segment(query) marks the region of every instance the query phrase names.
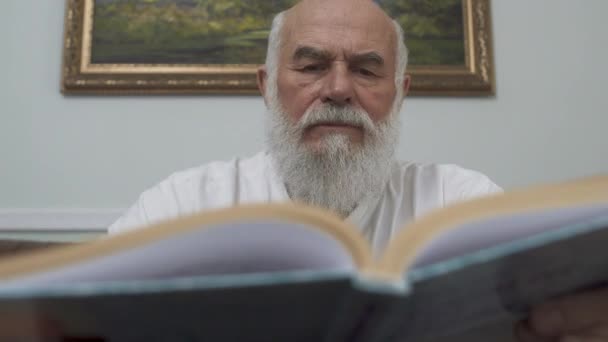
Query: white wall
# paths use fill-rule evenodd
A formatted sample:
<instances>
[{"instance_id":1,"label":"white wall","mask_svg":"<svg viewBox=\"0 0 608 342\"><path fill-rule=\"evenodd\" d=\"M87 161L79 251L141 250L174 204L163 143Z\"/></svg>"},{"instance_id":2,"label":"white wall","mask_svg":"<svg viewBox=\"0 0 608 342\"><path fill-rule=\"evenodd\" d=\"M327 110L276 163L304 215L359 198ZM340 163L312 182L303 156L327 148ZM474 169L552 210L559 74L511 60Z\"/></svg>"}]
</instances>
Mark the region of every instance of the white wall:
<instances>
[{"instance_id":1,"label":"white wall","mask_svg":"<svg viewBox=\"0 0 608 342\"><path fill-rule=\"evenodd\" d=\"M64 7L63 0L10 0L0 2L0 65L2 69L0 85L0 208L64 209L79 208L125 208L140 192L176 170L213 160L249 155L263 147L264 108L260 97L197 96L193 97L64 97L59 93ZM399 158L426 161L452 162L483 171L506 188L538 182L563 179L608 171L607 140L604 136L608 124L606 87L608 52L606 41L608 4L607 0L494 0L492 4L495 56L497 75L497 96L493 98L410 98L403 112L404 131L398 154Z\"/></svg>"}]
</instances>

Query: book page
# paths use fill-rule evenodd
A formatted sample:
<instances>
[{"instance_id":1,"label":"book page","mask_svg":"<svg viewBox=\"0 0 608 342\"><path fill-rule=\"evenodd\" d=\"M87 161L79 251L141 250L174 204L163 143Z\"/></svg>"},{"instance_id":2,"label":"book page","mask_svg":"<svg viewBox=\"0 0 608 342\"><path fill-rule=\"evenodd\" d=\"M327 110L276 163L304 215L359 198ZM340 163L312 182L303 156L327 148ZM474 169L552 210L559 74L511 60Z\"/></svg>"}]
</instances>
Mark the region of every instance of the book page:
<instances>
[{"instance_id":1,"label":"book page","mask_svg":"<svg viewBox=\"0 0 608 342\"><path fill-rule=\"evenodd\" d=\"M356 266L348 250L338 241L330 235L318 229L312 229L303 224L277 220L258 220L226 223L180 233L133 248L83 261L77 261L59 268L1 282L0 288L8 288L59 285L77 282L122 281L227 274L237 274L305 270L354 270Z\"/></svg>"},{"instance_id":2,"label":"book page","mask_svg":"<svg viewBox=\"0 0 608 342\"><path fill-rule=\"evenodd\" d=\"M438 341L469 341L468 337L477 336L474 341L495 341L501 332L486 328L496 323L506 328L511 327L516 321L525 317L530 308L553 298L593 289L606 285L608 264L608 215L603 215L589 220L585 218L573 225L567 225L556 230L546 231L532 237L503 244L442 262L416 268L407 273L413 292L396 306L391 337L382 340L407 341L427 341L421 337L442 337ZM498 335L494 337L481 338L485 333Z\"/></svg>"},{"instance_id":3,"label":"book page","mask_svg":"<svg viewBox=\"0 0 608 342\"><path fill-rule=\"evenodd\" d=\"M420 250L414 262L413 267L421 267L446 260L472 252L521 239L545 232L586 222L604 216L608 216L608 204L525 212L519 214L505 215L471 222L447 231L435 238L427 245Z\"/></svg>"}]
</instances>

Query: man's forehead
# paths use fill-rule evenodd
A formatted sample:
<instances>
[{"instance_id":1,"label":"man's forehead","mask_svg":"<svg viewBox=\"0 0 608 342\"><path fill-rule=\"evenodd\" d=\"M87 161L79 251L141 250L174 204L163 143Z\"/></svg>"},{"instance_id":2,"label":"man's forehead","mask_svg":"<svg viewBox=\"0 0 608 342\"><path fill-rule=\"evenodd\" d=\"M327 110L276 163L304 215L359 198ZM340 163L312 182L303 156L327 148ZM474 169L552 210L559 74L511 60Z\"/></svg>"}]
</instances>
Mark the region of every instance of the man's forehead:
<instances>
[{"instance_id":1,"label":"man's forehead","mask_svg":"<svg viewBox=\"0 0 608 342\"><path fill-rule=\"evenodd\" d=\"M287 12L283 30L283 37L290 50L294 50L296 46L304 44L318 44L344 48L352 50L394 50L395 33L390 18L375 4L369 0L304 0Z\"/></svg>"},{"instance_id":2,"label":"man's forehead","mask_svg":"<svg viewBox=\"0 0 608 342\"><path fill-rule=\"evenodd\" d=\"M341 17L350 18L364 17L375 18L380 20L391 21L388 16L377 4L370 0L303 0L298 2L295 6L287 10L287 15L303 18L318 15L325 17L332 17L336 18Z\"/></svg>"}]
</instances>

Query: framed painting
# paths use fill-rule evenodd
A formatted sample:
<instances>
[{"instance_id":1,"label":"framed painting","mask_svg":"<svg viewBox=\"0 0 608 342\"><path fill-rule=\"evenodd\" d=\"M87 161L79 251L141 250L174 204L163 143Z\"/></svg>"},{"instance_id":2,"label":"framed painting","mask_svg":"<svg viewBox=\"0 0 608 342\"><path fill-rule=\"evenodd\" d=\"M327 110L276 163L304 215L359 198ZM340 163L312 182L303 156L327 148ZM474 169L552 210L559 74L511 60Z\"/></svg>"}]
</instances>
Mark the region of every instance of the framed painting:
<instances>
[{"instance_id":1,"label":"framed painting","mask_svg":"<svg viewBox=\"0 0 608 342\"><path fill-rule=\"evenodd\" d=\"M270 24L274 14L294 4L297 0L67 0L66 9L62 85L64 94L257 94L255 71L264 61ZM377 0L375 1L403 26L410 55L409 73L412 77L411 95L492 96L495 88L489 0Z\"/></svg>"}]
</instances>

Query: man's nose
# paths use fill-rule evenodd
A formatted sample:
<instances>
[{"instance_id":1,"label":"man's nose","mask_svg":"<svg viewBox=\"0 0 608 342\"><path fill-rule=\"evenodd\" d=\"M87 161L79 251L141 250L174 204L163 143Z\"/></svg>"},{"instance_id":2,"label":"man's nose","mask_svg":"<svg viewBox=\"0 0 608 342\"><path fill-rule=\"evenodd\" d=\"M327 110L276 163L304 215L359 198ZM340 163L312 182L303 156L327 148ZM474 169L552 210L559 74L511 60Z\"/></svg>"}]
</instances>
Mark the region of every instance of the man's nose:
<instances>
[{"instance_id":1,"label":"man's nose","mask_svg":"<svg viewBox=\"0 0 608 342\"><path fill-rule=\"evenodd\" d=\"M335 63L325 76L325 82L321 91L321 100L325 103L332 103L338 105L347 105L352 103L353 99L353 86L351 76L347 66L342 63Z\"/></svg>"}]
</instances>

